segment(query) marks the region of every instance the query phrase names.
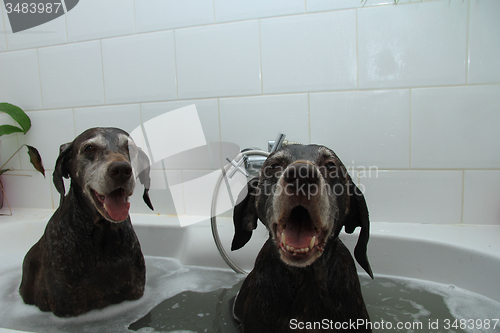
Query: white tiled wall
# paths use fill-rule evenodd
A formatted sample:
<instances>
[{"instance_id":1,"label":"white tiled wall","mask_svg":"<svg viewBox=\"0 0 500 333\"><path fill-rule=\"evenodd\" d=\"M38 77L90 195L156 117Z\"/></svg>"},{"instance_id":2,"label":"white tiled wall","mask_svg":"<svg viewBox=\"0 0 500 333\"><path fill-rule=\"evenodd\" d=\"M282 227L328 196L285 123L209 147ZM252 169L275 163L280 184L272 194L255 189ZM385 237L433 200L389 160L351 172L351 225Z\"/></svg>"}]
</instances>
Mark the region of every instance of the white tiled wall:
<instances>
[{"instance_id":1,"label":"white tiled wall","mask_svg":"<svg viewBox=\"0 0 500 333\"><path fill-rule=\"evenodd\" d=\"M175 31L178 95L179 99L243 95L253 95L261 93L261 83L259 43L259 22L255 20L241 22L211 25L200 27L181 29Z\"/></svg>"},{"instance_id":2,"label":"white tiled wall","mask_svg":"<svg viewBox=\"0 0 500 333\"><path fill-rule=\"evenodd\" d=\"M0 138L0 160L5 161L21 144L28 143L40 149L47 172L47 179L33 171L24 150L7 165L17 170L1 177L10 203L13 207L50 208L57 206L58 196L52 184L51 175L60 145L71 140L84 129L94 126L115 126L129 131L158 115L195 103L207 142L230 142L242 147L266 147L279 131L286 133L289 140L327 145L336 151L364 190L373 221L463 224L500 224L500 51L500 0L400 0L396 6L392 0L150 0L83 0L67 14L43 25L15 34L11 32L5 7L0 7L0 102L11 102L27 110L34 125L27 135L11 135ZM187 201L179 207L174 207L171 193L164 189L166 176L159 163L153 166L151 197L157 214L201 213ZM191 170L178 159L167 165L169 178L181 183L218 166L225 156L215 147L200 154L206 159ZM132 200L133 211L145 213L149 210L141 202L142 189L138 188ZM0 123L9 123L8 117L0 115Z\"/></svg>"}]
</instances>

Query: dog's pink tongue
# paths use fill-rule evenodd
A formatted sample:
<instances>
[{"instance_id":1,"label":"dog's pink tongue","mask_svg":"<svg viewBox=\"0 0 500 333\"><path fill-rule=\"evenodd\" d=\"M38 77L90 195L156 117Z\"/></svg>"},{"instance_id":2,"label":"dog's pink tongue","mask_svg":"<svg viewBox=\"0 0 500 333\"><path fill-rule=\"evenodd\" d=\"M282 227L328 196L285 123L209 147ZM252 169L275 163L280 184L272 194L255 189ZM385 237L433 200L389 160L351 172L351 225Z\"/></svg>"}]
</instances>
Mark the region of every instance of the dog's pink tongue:
<instances>
[{"instance_id":1,"label":"dog's pink tongue","mask_svg":"<svg viewBox=\"0 0 500 333\"><path fill-rule=\"evenodd\" d=\"M121 221L125 220L128 216L128 212L130 207L130 203L128 201L124 190L120 189L114 191L107 195L106 194L103 203L105 204L105 208L111 218L116 221Z\"/></svg>"},{"instance_id":2,"label":"dog's pink tongue","mask_svg":"<svg viewBox=\"0 0 500 333\"><path fill-rule=\"evenodd\" d=\"M305 248L309 246L311 241L312 237L317 235L316 231L310 220L309 214L304 214L300 212L295 212L292 215L283 232L286 238L286 244L295 248Z\"/></svg>"}]
</instances>

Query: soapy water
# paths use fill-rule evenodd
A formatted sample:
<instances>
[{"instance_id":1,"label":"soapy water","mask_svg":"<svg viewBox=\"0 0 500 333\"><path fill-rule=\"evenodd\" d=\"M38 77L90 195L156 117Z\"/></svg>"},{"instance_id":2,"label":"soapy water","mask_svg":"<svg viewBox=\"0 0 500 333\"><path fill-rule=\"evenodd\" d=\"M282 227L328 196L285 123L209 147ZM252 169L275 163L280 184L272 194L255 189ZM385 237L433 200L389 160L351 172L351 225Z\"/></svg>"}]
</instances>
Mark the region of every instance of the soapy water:
<instances>
[{"instance_id":1,"label":"soapy water","mask_svg":"<svg viewBox=\"0 0 500 333\"><path fill-rule=\"evenodd\" d=\"M183 266L177 259L160 257L145 257L146 263L146 288L142 298L135 301L127 301L98 310L93 310L80 316L69 318L60 318L55 316L50 312L42 312L37 307L25 304L18 292L22 272L21 265L24 255L6 256L0 257L0 320L0 327L31 332L63 333L72 332L106 333L131 332L128 328L130 324L147 315L153 308L164 300L186 291L194 291L202 294L233 287L237 283L245 277L228 269L217 269L201 267Z\"/></svg>"},{"instance_id":2,"label":"soapy water","mask_svg":"<svg viewBox=\"0 0 500 333\"><path fill-rule=\"evenodd\" d=\"M227 269L217 269L202 267L184 266L175 258L146 257L147 273L147 282L144 296L139 300L120 303L101 310L94 310L75 318L59 318L50 313L42 312L35 307L24 304L18 292L21 275L22 255L0 257L0 327L33 332L136 332L141 333L164 332L206 332L229 333L238 332L231 317L230 300L235 296L245 277ZM361 274L360 280L365 301L373 325L373 332L460 332L500 332L500 321L495 325L494 319L500 319L500 303L457 287L425 281L394 277L378 276L373 280ZM486 320L491 320L486 328Z\"/></svg>"},{"instance_id":3,"label":"soapy water","mask_svg":"<svg viewBox=\"0 0 500 333\"><path fill-rule=\"evenodd\" d=\"M454 332L459 333L500 332L500 303L478 294L451 285L447 285L421 280L389 276L377 276L372 280L366 276L360 276L360 281L364 298L371 321L380 327L374 326L373 332L422 332L443 333ZM387 324L381 328L382 322ZM494 318L497 322L495 328ZM399 324L402 329L397 329Z\"/></svg>"}]
</instances>

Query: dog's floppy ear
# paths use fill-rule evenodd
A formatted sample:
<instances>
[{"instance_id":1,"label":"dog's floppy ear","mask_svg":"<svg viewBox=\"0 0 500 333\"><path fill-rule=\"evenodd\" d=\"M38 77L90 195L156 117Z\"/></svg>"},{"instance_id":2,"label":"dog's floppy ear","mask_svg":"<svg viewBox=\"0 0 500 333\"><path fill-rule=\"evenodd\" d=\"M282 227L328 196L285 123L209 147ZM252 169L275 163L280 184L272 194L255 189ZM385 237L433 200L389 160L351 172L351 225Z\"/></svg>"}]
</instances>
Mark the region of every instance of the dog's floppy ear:
<instances>
[{"instance_id":1,"label":"dog's floppy ear","mask_svg":"<svg viewBox=\"0 0 500 333\"><path fill-rule=\"evenodd\" d=\"M149 191L151 182L150 175L150 162L148 157L141 148L137 147L138 151L137 161L137 168L140 172L138 176L140 183L144 185L143 199L147 206L152 210L154 209L149 196Z\"/></svg>"},{"instance_id":2,"label":"dog's floppy ear","mask_svg":"<svg viewBox=\"0 0 500 333\"><path fill-rule=\"evenodd\" d=\"M66 143L60 146L60 153L56 161L55 168L53 174L53 182L56 188L60 195L60 205L61 205L65 194L65 190L63 178L69 178L70 172L68 163L71 158L73 142L69 142L71 143Z\"/></svg>"},{"instance_id":3,"label":"dog's floppy ear","mask_svg":"<svg viewBox=\"0 0 500 333\"><path fill-rule=\"evenodd\" d=\"M352 233L357 226L361 227L360 233L354 252L355 259L373 280L373 275L367 256L367 246L369 239L369 220L368 211L365 199L361 191L351 182L349 183L348 193L350 197L350 202L349 213L345 222L345 231L348 233Z\"/></svg>"},{"instance_id":4,"label":"dog's floppy ear","mask_svg":"<svg viewBox=\"0 0 500 333\"><path fill-rule=\"evenodd\" d=\"M238 204L234 207L233 218L235 232L231 247L231 251L239 249L245 245L250 240L253 231L257 226L257 220L258 218L255 203L257 187L259 180L257 176L248 182L247 187L242 190L238 196L237 200Z\"/></svg>"}]
</instances>

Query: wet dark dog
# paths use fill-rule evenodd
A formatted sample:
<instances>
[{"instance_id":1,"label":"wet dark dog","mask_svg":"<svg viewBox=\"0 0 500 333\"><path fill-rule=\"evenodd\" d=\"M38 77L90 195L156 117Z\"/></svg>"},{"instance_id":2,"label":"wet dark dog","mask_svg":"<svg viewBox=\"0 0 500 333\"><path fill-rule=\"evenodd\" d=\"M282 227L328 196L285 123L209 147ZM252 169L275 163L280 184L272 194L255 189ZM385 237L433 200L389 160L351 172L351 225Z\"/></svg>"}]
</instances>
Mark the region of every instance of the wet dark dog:
<instances>
[{"instance_id":1,"label":"wet dark dog","mask_svg":"<svg viewBox=\"0 0 500 333\"><path fill-rule=\"evenodd\" d=\"M150 185L149 170L149 159L143 151L137 147L126 132L115 128L92 128L79 135L73 142L62 145L53 176L53 182L61 197L60 205L49 221L42 237L30 250L24 259L22 280L19 291L25 303L37 305L42 311L51 311L57 316L65 317L78 315L93 309L98 309L127 300L135 300L143 295L145 283L145 263L139 243L130 221L128 197L133 193L136 176L145 187L143 198L148 205L153 210L148 193ZM72 179L69 193L65 196L63 177Z\"/></svg>"},{"instance_id":2,"label":"wet dark dog","mask_svg":"<svg viewBox=\"0 0 500 333\"><path fill-rule=\"evenodd\" d=\"M356 227L361 226L360 236L354 252L356 259L369 275L373 277L366 253L369 234L368 210L363 195L354 184L340 160L329 148L316 145L289 145L270 155L264 164L259 178L255 178L248 183L248 190L241 193L234 211L235 234L231 250L239 249L247 243L257 225L257 219L261 220L269 231L270 236L258 255L254 268L244 282L234 303L233 314L241 332L248 333L314 331L344 331L371 332L370 327L365 325L369 319L362 295L354 261L349 251L338 237L343 225L347 233L352 233Z\"/></svg>"}]
</instances>

